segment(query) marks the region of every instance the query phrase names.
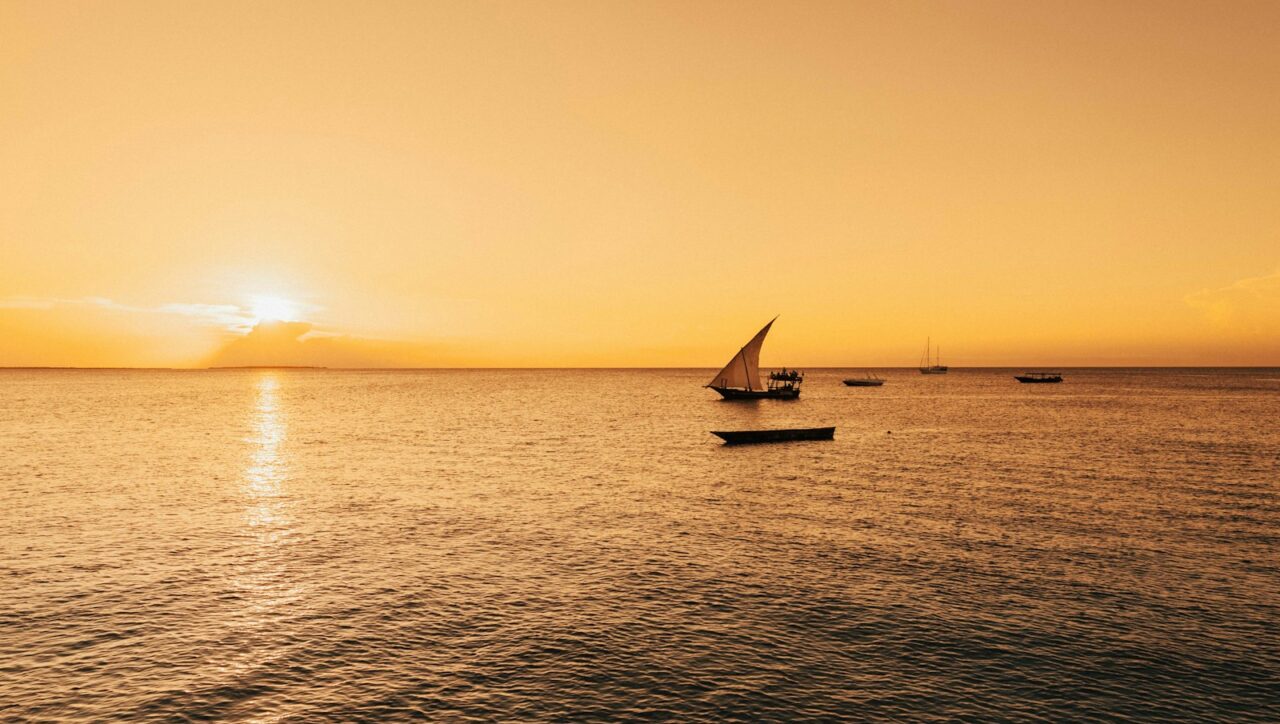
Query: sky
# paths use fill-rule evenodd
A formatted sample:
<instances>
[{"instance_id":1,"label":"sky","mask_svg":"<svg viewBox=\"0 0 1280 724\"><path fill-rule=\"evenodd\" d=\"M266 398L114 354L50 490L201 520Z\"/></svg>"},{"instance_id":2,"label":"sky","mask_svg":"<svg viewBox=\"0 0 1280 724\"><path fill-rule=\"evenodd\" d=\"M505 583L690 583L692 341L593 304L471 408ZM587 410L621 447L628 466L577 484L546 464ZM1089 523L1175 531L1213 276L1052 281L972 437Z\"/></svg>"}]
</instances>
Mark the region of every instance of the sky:
<instances>
[{"instance_id":1,"label":"sky","mask_svg":"<svg viewBox=\"0 0 1280 724\"><path fill-rule=\"evenodd\" d=\"M204 366L224 364L313 364L329 366L719 366L776 314L762 363L791 366L913 366L931 337L949 365L1280 365L1280 2L482 2L77 2L0 0L0 366Z\"/></svg>"}]
</instances>

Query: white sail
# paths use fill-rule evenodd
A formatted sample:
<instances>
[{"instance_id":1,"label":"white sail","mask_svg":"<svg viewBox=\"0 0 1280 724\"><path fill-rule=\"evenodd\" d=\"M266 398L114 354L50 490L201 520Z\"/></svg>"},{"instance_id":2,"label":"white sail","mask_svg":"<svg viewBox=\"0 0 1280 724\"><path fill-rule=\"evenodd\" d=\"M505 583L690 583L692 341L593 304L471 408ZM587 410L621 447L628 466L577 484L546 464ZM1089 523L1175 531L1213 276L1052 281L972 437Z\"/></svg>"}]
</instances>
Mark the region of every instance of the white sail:
<instances>
[{"instance_id":1,"label":"white sail","mask_svg":"<svg viewBox=\"0 0 1280 724\"><path fill-rule=\"evenodd\" d=\"M765 338L774 320L771 320L748 342L710 382L708 386L745 389L753 391L764 390L766 386L760 381L759 364L759 356Z\"/></svg>"}]
</instances>

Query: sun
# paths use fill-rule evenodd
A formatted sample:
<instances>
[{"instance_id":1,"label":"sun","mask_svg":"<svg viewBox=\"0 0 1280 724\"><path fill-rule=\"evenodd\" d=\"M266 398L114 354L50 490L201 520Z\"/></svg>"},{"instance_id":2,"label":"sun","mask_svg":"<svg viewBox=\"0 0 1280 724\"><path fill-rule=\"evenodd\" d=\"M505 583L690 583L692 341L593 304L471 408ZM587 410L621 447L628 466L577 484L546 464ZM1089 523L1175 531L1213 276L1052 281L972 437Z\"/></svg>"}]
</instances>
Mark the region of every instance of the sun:
<instances>
[{"instance_id":1,"label":"sun","mask_svg":"<svg viewBox=\"0 0 1280 724\"><path fill-rule=\"evenodd\" d=\"M279 297L271 296L255 296L251 298L250 311L257 323L268 321L292 321L298 311L297 305L290 301Z\"/></svg>"}]
</instances>

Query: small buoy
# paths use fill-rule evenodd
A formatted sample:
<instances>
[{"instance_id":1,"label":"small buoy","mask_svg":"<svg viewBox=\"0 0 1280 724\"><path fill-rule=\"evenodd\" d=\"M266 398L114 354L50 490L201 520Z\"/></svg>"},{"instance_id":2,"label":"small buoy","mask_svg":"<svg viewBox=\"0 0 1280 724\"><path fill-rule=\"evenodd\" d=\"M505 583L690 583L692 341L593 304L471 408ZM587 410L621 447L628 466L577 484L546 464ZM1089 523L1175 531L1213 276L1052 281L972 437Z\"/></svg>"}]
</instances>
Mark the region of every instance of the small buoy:
<instances>
[{"instance_id":1,"label":"small buoy","mask_svg":"<svg viewBox=\"0 0 1280 724\"><path fill-rule=\"evenodd\" d=\"M892 432L890 429L890 431L886 431L886 434L890 434L891 436Z\"/></svg>"}]
</instances>

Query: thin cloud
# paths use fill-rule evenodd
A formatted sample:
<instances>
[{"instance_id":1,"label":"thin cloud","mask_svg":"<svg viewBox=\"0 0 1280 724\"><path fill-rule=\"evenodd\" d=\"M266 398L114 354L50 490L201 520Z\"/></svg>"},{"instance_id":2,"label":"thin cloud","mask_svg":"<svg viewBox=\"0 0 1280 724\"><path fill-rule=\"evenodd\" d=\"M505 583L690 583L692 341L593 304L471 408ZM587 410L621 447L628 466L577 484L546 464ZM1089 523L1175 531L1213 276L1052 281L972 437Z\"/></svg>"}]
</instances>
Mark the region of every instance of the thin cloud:
<instances>
[{"instance_id":1,"label":"thin cloud","mask_svg":"<svg viewBox=\"0 0 1280 724\"><path fill-rule=\"evenodd\" d=\"M232 330L245 331L252 327L254 319L250 311L239 306L226 304L182 303L168 303L155 306L143 306L126 304L104 297L90 296L75 298L14 296L0 299L0 308L11 309L47 310L61 308L88 307L130 313L172 315L190 318L203 324L225 327Z\"/></svg>"},{"instance_id":2,"label":"thin cloud","mask_svg":"<svg viewBox=\"0 0 1280 724\"><path fill-rule=\"evenodd\" d=\"M224 325L233 328L248 328L253 320L247 311L235 305L228 305L188 303L170 303L159 306L155 311L162 313L179 315L208 321L213 324Z\"/></svg>"},{"instance_id":3,"label":"thin cloud","mask_svg":"<svg viewBox=\"0 0 1280 724\"><path fill-rule=\"evenodd\" d=\"M1187 304L1201 312L1204 317L1215 324L1248 333L1271 333L1280 332L1280 271L1268 275L1242 279L1226 287L1201 290L1184 298Z\"/></svg>"}]
</instances>

